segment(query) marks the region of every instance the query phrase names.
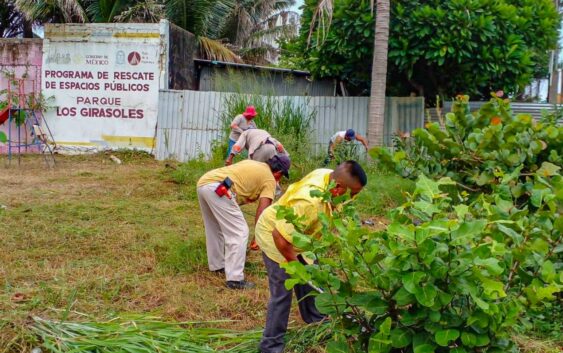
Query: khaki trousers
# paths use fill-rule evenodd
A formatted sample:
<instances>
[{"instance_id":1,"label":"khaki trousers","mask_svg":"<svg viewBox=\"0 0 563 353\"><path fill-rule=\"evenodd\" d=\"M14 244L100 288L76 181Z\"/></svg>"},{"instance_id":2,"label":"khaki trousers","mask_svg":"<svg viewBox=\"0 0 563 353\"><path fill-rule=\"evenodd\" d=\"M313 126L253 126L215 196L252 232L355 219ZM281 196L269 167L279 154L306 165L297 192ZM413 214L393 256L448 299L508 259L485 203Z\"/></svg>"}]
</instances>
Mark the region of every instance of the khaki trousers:
<instances>
[{"instance_id":1,"label":"khaki trousers","mask_svg":"<svg viewBox=\"0 0 563 353\"><path fill-rule=\"evenodd\" d=\"M200 207L204 222L206 237L206 245L209 269L213 271L225 268L226 281L240 281L244 279L244 268L246 256L246 250L249 233L249 228L241 210L234 197L230 199L226 197L219 197L214 191L220 183L211 183L198 188L197 191Z\"/></svg>"},{"instance_id":2,"label":"khaki trousers","mask_svg":"<svg viewBox=\"0 0 563 353\"><path fill-rule=\"evenodd\" d=\"M254 151L254 152L250 158L252 160L266 163L267 161L276 155L276 149L274 145L270 144L264 144Z\"/></svg>"}]
</instances>

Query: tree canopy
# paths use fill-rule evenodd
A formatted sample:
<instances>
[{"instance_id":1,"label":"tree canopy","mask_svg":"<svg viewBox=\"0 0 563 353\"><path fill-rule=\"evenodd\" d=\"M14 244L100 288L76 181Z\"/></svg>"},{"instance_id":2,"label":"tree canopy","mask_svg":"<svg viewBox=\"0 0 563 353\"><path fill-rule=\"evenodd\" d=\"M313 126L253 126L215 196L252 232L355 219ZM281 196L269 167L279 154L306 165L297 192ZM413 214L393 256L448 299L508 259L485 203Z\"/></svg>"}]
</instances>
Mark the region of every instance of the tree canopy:
<instances>
[{"instance_id":1,"label":"tree canopy","mask_svg":"<svg viewBox=\"0 0 563 353\"><path fill-rule=\"evenodd\" d=\"M541 77L547 74L550 50L556 48L560 18L552 0L396 0L392 4L389 45L389 68L388 93L402 95L414 92L427 97L434 97L438 94L449 98L460 92L487 98L491 91L501 89L510 94L516 94L535 77ZM317 77L336 77L346 82L351 92L365 95L369 91L375 15L371 10L369 0L335 0L334 11L330 27L318 25L310 32L309 24L316 11L317 0L306 0L302 20L303 25L298 38L284 45L284 64L309 70Z\"/></svg>"},{"instance_id":2,"label":"tree canopy","mask_svg":"<svg viewBox=\"0 0 563 353\"><path fill-rule=\"evenodd\" d=\"M277 20L279 16L283 17L296 0L265 0L261 1L243 0L54 0L0 0L0 35L5 37L21 35L24 21L28 26L32 23L42 24L51 22L60 23L91 22L95 23L116 22L157 22L162 18L167 18L176 25L195 34L199 39L204 57L215 60L234 61L263 62L266 53L278 50L271 46L265 37L269 34L285 34L289 29L289 25L275 26L269 29L268 24Z\"/></svg>"}]
</instances>

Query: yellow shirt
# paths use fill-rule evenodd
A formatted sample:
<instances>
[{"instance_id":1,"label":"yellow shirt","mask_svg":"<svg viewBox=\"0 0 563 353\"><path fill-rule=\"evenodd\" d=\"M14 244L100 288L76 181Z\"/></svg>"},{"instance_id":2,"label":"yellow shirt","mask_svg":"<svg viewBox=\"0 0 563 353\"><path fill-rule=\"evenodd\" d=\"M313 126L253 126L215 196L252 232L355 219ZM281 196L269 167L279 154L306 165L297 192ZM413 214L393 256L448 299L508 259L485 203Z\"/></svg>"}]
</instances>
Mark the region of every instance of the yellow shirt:
<instances>
[{"instance_id":1,"label":"yellow shirt","mask_svg":"<svg viewBox=\"0 0 563 353\"><path fill-rule=\"evenodd\" d=\"M279 251L274 242L272 233L275 228L288 242L293 243L292 234L295 229L293 225L288 223L284 220L278 220L276 217L277 210L276 206L292 207L297 217L305 216L303 222L305 226L304 233L311 236L316 236L322 227L318 215L321 213L331 214L330 205L322 201L321 198L310 196L310 190L325 190L329 185L330 181L329 177L333 170L327 169L317 169L306 176L301 180L289 186L284 195L276 202L267 208L261 215L256 226L255 237L257 243L262 251L272 260L278 263L286 262L285 258ZM296 253L300 253L301 249L295 248Z\"/></svg>"},{"instance_id":2,"label":"yellow shirt","mask_svg":"<svg viewBox=\"0 0 563 353\"><path fill-rule=\"evenodd\" d=\"M233 183L231 191L236 194L237 203L241 205L255 201L260 198L265 198L274 199L276 186L276 182L269 166L265 163L249 160L245 160L232 165L212 170L203 175L198 181L197 186L198 187L217 182L222 182L227 176L231 179Z\"/></svg>"}]
</instances>

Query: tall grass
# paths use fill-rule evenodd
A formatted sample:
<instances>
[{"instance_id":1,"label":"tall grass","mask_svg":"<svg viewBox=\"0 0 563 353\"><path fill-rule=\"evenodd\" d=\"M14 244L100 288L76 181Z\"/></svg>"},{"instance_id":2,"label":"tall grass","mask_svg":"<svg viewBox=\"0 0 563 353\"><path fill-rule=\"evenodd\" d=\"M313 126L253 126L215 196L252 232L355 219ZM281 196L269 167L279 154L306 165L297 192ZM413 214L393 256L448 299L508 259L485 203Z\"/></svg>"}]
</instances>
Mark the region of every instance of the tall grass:
<instances>
[{"instance_id":1,"label":"tall grass","mask_svg":"<svg viewBox=\"0 0 563 353\"><path fill-rule=\"evenodd\" d=\"M296 175L300 177L311 164L311 159L313 155L313 150L311 137L313 133L313 124L317 113L308 109L306 98L297 101L287 97L281 97L256 95L230 94L225 96L223 105L224 109L221 115L221 119L225 137L229 134L231 121L235 116L242 113L248 105L253 105L259 113L255 121L259 129L267 130L275 138L281 142L289 153L293 163L293 168L297 171ZM221 155L226 152L227 143L226 137L217 153ZM319 157L316 165L321 165Z\"/></svg>"}]
</instances>

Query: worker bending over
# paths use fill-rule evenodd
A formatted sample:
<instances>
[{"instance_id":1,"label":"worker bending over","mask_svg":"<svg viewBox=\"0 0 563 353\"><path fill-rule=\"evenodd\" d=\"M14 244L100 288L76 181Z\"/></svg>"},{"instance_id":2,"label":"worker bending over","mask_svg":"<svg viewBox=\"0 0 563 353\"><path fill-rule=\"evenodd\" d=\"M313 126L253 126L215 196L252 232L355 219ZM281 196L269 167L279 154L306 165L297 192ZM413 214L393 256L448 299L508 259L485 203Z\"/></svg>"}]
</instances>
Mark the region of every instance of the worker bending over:
<instances>
[{"instance_id":1,"label":"worker bending over","mask_svg":"<svg viewBox=\"0 0 563 353\"><path fill-rule=\"evenodd\" d=\"M329 142L328 152L328 156L325 161L325 165L328 165L329 162L334 159L334 152L335 148L343 142L349 142L357 140L357 141L361 142L366 149L367 152L368 146L366 139L360 135L355 133L354 129L346 129L348 130L336 132L331 138Z\"/></svg>"},{"instance_id":2,"label":"worker bending over","mask_svg":"<svg viewBox=\"0 0 563 353\"><path fill-rule=\"evenodd\" d=\"M349 192L352 197L359 193L367 183L367 177L361 166L356 161L346 161L338 166L334 171L330 169L317 169L289 187L285 194L276 202L265 210L260 217L256 226L256 240L261 249L268 276L270 296L267 311L266 323L260 345L260 353L279 353L283 351L284 345L284 338L287 328L293 293L285 288L284 283L289 277L279 264L294 261L313 263L311 259L304 258L293 244L292 234L295 230L293 225L283 220L276 219L277 206L291 207L297 217L303 217L304 233L312 237L319 237L322 226L319 217L319 213L324 213L330 217L334 205L310 194L314 190L327 190L332 181L336 184L330 191L334 197L343 195ZM313 297L307 294L313 289L308 285L295 285L294 290L298 300L300 315L307 324L322 320L324 316L318 312Z\"/></svg>"},{"instance_id":3,"label":"worker bending over","mask_svg":"<svg viewBox=\"0 0 563 353\"><path fill-rule=\"evenodd\" d=\"M236 143L233 147L225 163L226 165L230 165L236 155L241 153L244 149L248 150L249 159L264 162L268 160L274 156L279 154L288 155L282 144L270 135L267 131L260 129L250 129L242 133Z\"/></svg>"},{"instance_id":4,"label":"worker bending over","mask_svg":"<svg viewBox=\"0 0 563 353\"><path fill-rule=\"evenodd\" d=\"M255 221L259 218L264 209L269 206L274 198L276 183L281 179L282 175L288 177L288 171L290 167L290 159L286 156L282 155L273 157L265 163L247 160L228 166L209 171L199 179L197 186L198 197L205 228L207 253L209 269L214 272L225 273L227 287L234 289L249 289L254 287L253 283L244 280L244 268L249 230L247 223L239 206L258 201Z\"/></svg>"}]
</instances>

